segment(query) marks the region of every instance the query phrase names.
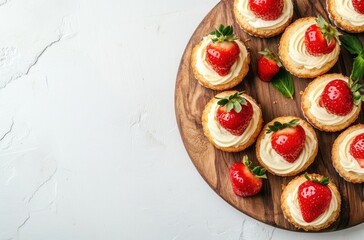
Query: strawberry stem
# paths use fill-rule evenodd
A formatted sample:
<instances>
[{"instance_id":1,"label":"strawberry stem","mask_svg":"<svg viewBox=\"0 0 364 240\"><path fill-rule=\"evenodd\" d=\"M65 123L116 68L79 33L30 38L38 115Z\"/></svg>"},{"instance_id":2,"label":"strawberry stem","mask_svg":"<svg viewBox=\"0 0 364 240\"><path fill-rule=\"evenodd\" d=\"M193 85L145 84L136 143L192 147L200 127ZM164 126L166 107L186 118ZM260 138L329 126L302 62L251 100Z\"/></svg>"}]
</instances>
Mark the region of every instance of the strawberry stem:
<instances>
[{"instance_id":1,"label":"strawberry stem","mask_svg":"<svg viewBox=\"0 0 364 240\"><path fill-rule=\"evenodd\" d=\"M340 42L339 36L342 35L335 27L331 25L320 15L318 15L316 19L317 26L321 29L320 30L327 42L327 44L330 44L332 39L335 39L337 44L341 45L341 40Z\"/></svg>"},{"instance_id":2,"label":"strawberry stem","mask_svg":"<svg viewBox=\"0 0 364 240\"><path fill-rule=\"evenodd\" d=\"M215 97L215 98L220 100L216 103L221 106L225 106L226 104L226 111L229 112L233 109L238 113L242 110L242 105L247 105L245 98L244 98L240 95L244 93L242 92L237 92L229 96L223 98Z\"/></svg>"},{"instance_id":3,"label":"strawberry stem","mask_svg":"<svg viewBox=\"0 0 364 240\"><path fill-rule=\"evenodd\" d=\"M363 85L359 83L359 79L353 81L352 76L349 77L348 85L352 94L354 106L358 106L361 101L364 101L364 97L363 93L364 91L364 87Z\"/></svg>"},{"instance_id":4,"label":"strawberry stem","mask_svg":"<svg viewBox=\"0 0 364 240\"><path fill-rule=\"evenodd\" d=\"M329 184L330 180L328 179L330 178L324 177L320 180L319 180L316 178L315 177L311 178L306 171L304 175L307 180L318 183L325 186Z\"/></svg>"},{"instance_id":5,"label":"strawberry stem","mask_svg":"<svg viewBox=\"0 0 364 240\"><path fill-rule=\"evenodd\" d=\"M274 122L273 125L269 125L267 130L266 133L267 134L271 133L272 132L276 132L283 129L290 127L294 127L298 125L298 119L293 119L287 123L283 123L283 124L277 121Z\"/></svg>"},{"instance_id":6,"label":"strawberry stem","mask_svg":"<svg viewBox=\"0 0 364 240\"><path fill-rule=\"evenodd\" d=\"M219 29L216 29L209 34L215 36L212 40L213 43L217 42L221 42L228 41L228 42L236 40L238 38L234 35L233 28L231 25L225 26L221 24L219 25Z\"/></svg>"},{"instance_id":7,"label":"strawberry stem","mask_svg":"<svg viewBox=\"0 0 364 240\"><path fill-rule=\"evenodd\" d=\"M259 51L258 53L264 56L265 58L270 59L276 62L279 67L282 67L283 66L277 54L269 49L267 48L265 48L264 51Z\"/></svg>"},{"instance_id":8,"label":"strawberry stem","mask_svg":"<svg viewBox=\"0 0 364 240\"><path fill-rule=\"evenodd\" d=\"M267 178L266 173L266 169L260 166L254 166L252 162L249 159L247 155L245 155L242 161L245 166L248 167L248 168L256 177L261 178Z\"/></svg>"}]
</instances>

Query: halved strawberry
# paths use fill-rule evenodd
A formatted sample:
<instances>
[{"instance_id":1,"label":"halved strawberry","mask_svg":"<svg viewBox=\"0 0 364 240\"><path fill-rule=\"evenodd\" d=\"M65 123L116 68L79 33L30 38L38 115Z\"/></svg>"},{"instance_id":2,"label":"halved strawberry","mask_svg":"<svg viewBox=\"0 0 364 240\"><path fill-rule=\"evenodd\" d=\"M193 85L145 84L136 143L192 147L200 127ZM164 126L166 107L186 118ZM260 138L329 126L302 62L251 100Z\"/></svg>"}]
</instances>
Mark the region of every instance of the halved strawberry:
<instances>
[{"instance_id":1,"label":"halved strawberry","mask_svg":"<svg viewBox=\"0 0 364 240\"><path fill-rule=\"evenodd\" d=\"M278 55L268 49L263 50L265 51L260 51L259 54L263 54L262 55L258 61L258 75L261 80L267 82L271 80L279 71L282 66L282 64L280 61Z\"/></svg>"},{"instance_id":2,"label":"halved strawberry","mask_svg":"<svg viewBox=\"0 0 364 240\"><path fill-rule=\"evenodd\" d=\"M323 107L329 112L336 115L340 116L344 116L348 114L352 111L354 105L358 105L361 100L361 93L364 89L357 81L353 82L350 78L349 82L339 79L334 79L327 84L324 89L320 97L319 102L319 106Z\"/></svg>"},{"instance_id":3,"label":"halved strawberry","mask_svg":"<svg viewBox=\"0 0 364 240\"><path fill-rule=\"evenodd\" d=\"M316 19L317 23L312 25L306 30L305 35L305 40L304 42L308 53L312 55L317 56L327 54L333 51L337 44L341 45L340 44L339 36L341 35L334 26L327 23L320 14Z\"/></svg>"},{"instance_id":4,"label":"halved strawberry","mask_svg":"<svg viewBox=\"0 0 364 240\"><path fill-rule=\"evenodd\" d=\"M221 23L218 29L220 30L216 29L209 34L215 36L212 39L212 43L209 43L206 49L206 60L211 66L220 76L224 76L228 74L232 66L236 61L240 53L240 50L238 45L234 40L238 39L234 35L232 26L228 26L224 27Z\"/></svg>"},{"instance_id":5,"label":"halved strawberry","mask_svg":"<svg viewBox=\"0 0 364 240\"><path fill-rule=\"evenodd\" d=\"M305 172L305 176L307 180L298 187L298 201L302 216L304 221L309 223L313 221L322 214L324 213L329 206L332 198L332 193L328 186L329 182L328 178L324 177L320 180L314 177L312 178Z\"/></svg>"},{"instance_id":6,"label":"halved strawberry","mask_svg":"<svg viewBox=\"0 0 364 240\"><path fill-rule=\"evenodd\" d=\"M235 94L228 96L224 98L215 98L220 99L218 102L219 107L216 113L216 117L221 126L233 135L239 136L242 135L248 126L252 118L253 114L253 109L251 103L241 96L242 92L236 92Z\"/></svg>"},{"instance_id":7,"label":"halved strawberry","mask_svg":"<svg viewBox=\"0 0 364 240\"><path fill-rule=\"evenodd\" d=\"M361 168L364 168L364 133L363 133L356 136L350 145L350 154L356 159L359 164Z\"/></svg>"},{"instance_id":8,"label":"halved strawberry","mask_svg":"<svg viewBox=\"0 0 364 240\"><path fill-rule=\"evenodd\" d=\"M265 174L267 170L259 166L254 166L250 160L249 162L248 156L245 155L242 162L238 162L231 166L229 175L234 193L238 196L245 197L251 196L257 194L261 190L262 186L262 178L267 178Z\"/></svg>"},{"instance_id":9,"label":"halved strawberry","mask_svg":"<svg viewBox=\"0 0 364 240\"><path fill-rule=\"evenodd\" d=\"M277 121L272 124L274 125L269 125L266 134L274 132L271 137L271 144L273 149L288 162L292 163L297 160L303 149L305 141L306 136L305 131L298 123L298 119L294 119L287 123L281 123Z\"/></svg>"},{"instance_id":10,"label":"halved strawberry","mask_svg":"<svg viewBox=\"0 0 364 240\"><path fill-rule=\"evenodd\" d=\"M354 8L358 13L363 14L364 14L364 0L352 0L352 3Z\"/></svg>"},{"instance_id":11,"label":"halved strawberry","mask_svg":"<svg viewBox=\"0 0 364 240\"><path fill-rule=\"evenodd\" d=\"M283 9L284 5L284 1L282 0L249 0L249 7L252 12L259 18L263 19L264 20L275 20L279 18L282 14Z\"/></svg>"}]
</instances>

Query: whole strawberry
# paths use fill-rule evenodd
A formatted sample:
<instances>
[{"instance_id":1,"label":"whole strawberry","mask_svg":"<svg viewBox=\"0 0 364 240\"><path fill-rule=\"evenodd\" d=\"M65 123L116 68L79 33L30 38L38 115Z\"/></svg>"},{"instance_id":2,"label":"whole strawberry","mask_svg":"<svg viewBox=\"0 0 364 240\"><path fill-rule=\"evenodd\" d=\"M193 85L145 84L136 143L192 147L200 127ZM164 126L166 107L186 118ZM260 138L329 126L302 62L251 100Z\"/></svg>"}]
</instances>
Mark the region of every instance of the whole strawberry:
<instances>
[{"instance_id":1,"label":"whole strawberry","mask_svg":"<svg viewBox=\"0 0 364 240\"><path fill-rule=\"evenodd\" d=\"M262 19L265 20L275 20L279 18L282 14L284 4L283 0L249 0L248 4L250 9L257 17Z\"/></svg>"},{"instance_id":2,"label":"whole strawberry","mask_svg":"<svg viewBox=\"0 0 364 240\"><path fill-rule=\"evenodd\" d=\"M273 125L268 126L267 134L273 132L274 132L271 137L271 144L273 149L288 162L292 163L297 160L303 149L306 137L305 130L298 123L298 119L294 119L287 123L281 123L276 121Z\"/></svg>"},{"instance_id":3,"label":"whole strawberry","mask_svg":"<svg viewBox=\"0 0 364 240\"><path fill-rule=\"evenodd\" d=\"M219 105L216 113L216 117L220 125L229 132L233 135L238 136L242 135L248 126L252 118L253 114L253 109L251 103L241 96L242 92L236 92L235 94L228 96L224 98L216 98L220 99L217 104Z\"/></svg>"},{"instance_id":4,"label":"whole strawberry","mask_svg":"<svg viewBox=\"0 0 364 240\"><path fill-rule=\"evenodd\" d=\"M350 145L350 153L357 161L361 168L364 168L364 133L363 133L356 136Z\"/></svg>"},{"instance_id":5,"label":"whole strawberry","mask_svg":"<svg viewBox=\"0 0 364 240\"><path fill-rule=\"evenodd\" d=\"M332 197L332 193L328 186L329 182L329 179L325 177L320 180L314 177L312 178L305 172L305 177L307 180L298 187L298 201L302 216L304 221L309 223L313 221L323 213L325 212L329 205L331 201Z\"/></svg>"},{"instance_id":6,"label":"whole strawberry","mask_svg":"<svg viewBox=\"0 0 364 240\"><path fill-rule=\"evenodd\" d=\"M238 196L245 197L252 196L256 194L261 190L262 186L262 178L267 178L265 173L267 173L265 169L259 166L254 166L250 160L249 162L248 156L244 156L242 162L238 162L231 166L229 175L234 193Z\"/></svg>"},{"instance_id":7,"label":"whole strawberry","mask_svg":"<svg viewBox=\"0 0 364 240\"><path fill-rule=\"evenodd\" d=\"M220 76L224 76L228 74L232 66L236 61L240 53L239 45L234 41L237 39L234 34L232 26L225 26L220 23L219 29L216 29L209 34L214 36L212 39L212 43L209 43L206 49L206 61L210 64L214 71L220 75Z\"/></svg>"},{"instance_id":8,"label":"whole strawberry","mask_svg":"<svg viewBox=\"0 0 364 240\"><path fill-rule=\"evenodd\" d=\"M352 0L352 3L354 8L358 13L363 14L364 14L364 0Z\"/></svg>"},{"instance_id":9,"label":"whole strawberry","mask_svg":"<svg viewBox=\"0 0 364 240\"><path fill-rule=\"evenodd\" d=\"M363 90L363 86L358 83L358 81L353 82L350 78L348 82L340 79L336 79L329 82L325 87L320 97L319 101L319 105L324 108L329 112L336 115L340 116L344 116L350 113L354 106L358 106L359 102L363 99L361 95Z\"/></svg>"},{"instance_id":10,"label":"whole strawberry","mask_svg":"<svg viewBox=\"0 0 364 240\"><path fill-rule=\"evenodd\" d=\"M271 80L279 71L282 66L282 64L280 61L278 55L268 49L263 50L265 51L260 51L259 54L263 54L262 55L258 61L258 75L261 80L267 82Z\"/></svg>"},{"instance_id":11,"label":"whole strawberry","mask_svg":"<svg viewBox=\"0 0 364 240\"><path fill-rule=\"evenodd\" d=\"M311 25L305 32L305 39L304 41L307 51L310 55L317 56L327 54L331 52L336 48L336 44L340 44L339 36L341 35L336 28L326 22L323 17L319 15L316 19L316 24Z\"/></svg>"}]
</instances>

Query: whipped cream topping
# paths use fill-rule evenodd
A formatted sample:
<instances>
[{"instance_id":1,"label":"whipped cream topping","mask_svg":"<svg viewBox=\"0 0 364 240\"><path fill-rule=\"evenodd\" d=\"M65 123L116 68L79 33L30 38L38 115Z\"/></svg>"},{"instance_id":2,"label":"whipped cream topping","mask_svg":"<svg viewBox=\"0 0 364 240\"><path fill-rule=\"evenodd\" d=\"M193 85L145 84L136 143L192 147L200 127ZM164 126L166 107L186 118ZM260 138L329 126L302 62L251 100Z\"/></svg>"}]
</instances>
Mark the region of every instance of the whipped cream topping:
<instances>
[{"instance_id":1,"label":"whipped cream topping","mask_svg":"<svg viewBox=\"0 0 364 240\"><path fill-rule=\"evenodd\" d=\"M244 44L239 40L235 40L239 47L240 53L236 61L232 66L228 74L224 76L221 76L215 72L208 62L206 60L206 49L209 43L211 43L213 36L209 35L204 37L201 44L198 49L196 53L196 68L198 71L204 78L207 81L211 84L214 85L226 84L238 76L243 66L244 62L247 57L248 53L246 48Z\"/></svg>"},{"instance_id":2,"label":"whipped cream topping","mask_svg":"<svg viewBox=\"0 0 364 240\"><path fill-rule=\"evenodd\" d=\"M309 223L305 221L304 220L299 206L298 197L298 186L293 192L288 195L286 200L288 207L289 207L292 218L299 224L303 226L317 226L326 223L330 218L333 213L337 210L338 206L338 201L335 194L329 186L330 189L332 194L332 198L330 203L326 211L313 221Z\"/></svg>"},{"instance_id":3,"label":"whipped cream topping","mask_svg":"<svg viewBox=\"0 0 364 240\"><path fill-rule=\"evenodd\" d=\"M310 108L309 110L310 112L315 118L319 123L326 125L339 125L344 123L348 121L356 112L358 107L354 106L351 112L345 116L339 116L328 112L325 108L321 107L318 103L322 93L326 85L331 81L335 79L339 79L348 82L348 78L343 78L337 77L339 78L328 79L324 81L319 84L314 88L313 88L308 97L312 103Z\"/></svg>"},{"instance_id":4,"label":"whipped cream topping","mask_svg":"<svg viewBox=\"0 0 364 240\"><path fill-rule=\"evenodd\" d=\"M284 0L284 5L281 16L275 20L269 21L259 18L250 10L249 3L248 5L249 0L239 0L237 4L237 9L246 20L248 24L257 29L266 30L273 30L278 28L282 26L292 17L293 13L293 7L292 0Z\"/></svg>"},{"instance_id":5,"label":"whipped cream topping","mask_svg":"<svg viewBox=\"0 0 364 240\"><path fill-rule=\"evenodd\" d=\"M314 136L304 125L300 124L303 128L305 132L306 137L303 149L301 153L295 162L291 163L288 162L273 149L271 143L271 139L272 133L265 134L263 138L260 143L260 147L259 151L262 161L268 166L270 170L278 174L288 174L292 172L296 171L302 168L307 162L314 152L317 144L316 140Z\"/></svg>"},{"instance_id":6,"label":"whipped cream topping","mask_svg":"<svg viewBox=\"0 0 364 240\"><path fill-rule=\"evenodd\" d=\"M217 103L219 101L216 99L212 106L209 114L208 115L208 120L207 126L210 132L211 137L216 144L222 147L238 147L247 143L250 139L256 130L258 126L259 121L261 117L261 112L259 106L253 102L245 98L246 100L250 102L253 108L253 115L251 120L247 128L242 135L238 136L233 135L226 130L221 126L216 118L216 113L219 106ZM221 94L218 96L224 97L228 95L223 95Z\"/></svg>"},{"instance_id":7,"label":"whipped cream topping","mask_svg":"<svg viewBox=\"0 0 364 240\"><path fill-rule=\"evenodd\" d=\"M319 56L313 56L308 53L304 42L305 38L305 33L308 27L316 23L314 20L311 21L303 25L292 34L290 38L289 43L288 53L294 65L299 68L312 69L319 69L329 62L336 58L340 51L339 45L337 44L333 51L328 54L326 54Z\"/></svg>"},{"instance_id":8,"label":"whipped cream topping","mask_svg":"<svg viewBox=\"0 0 364 240\"><path fill-rule=\"evenodd\" d=\"M339 15L345 20L349 22L351 25L356 26L364 26L364 14L361 14L354 9L352 2L352 0L335 0L336 10Z\"/></svg>"},{"instance_id":9,"label":"whipped cream topping","mask_svg":"<svg viewBox=\"0 0 364 240\"><path fill-rule=\"evenodd\" d=\"M340 163L344 170L348 172L352 172L360 175L364 174L364 168L361 168L357 161L355 159L350 153L350 146L355 137L360 134L364 133L364 129L357 129L349 134L348 133L340 144L339 149L339 153Z\"/></svg>"}]
</instances>

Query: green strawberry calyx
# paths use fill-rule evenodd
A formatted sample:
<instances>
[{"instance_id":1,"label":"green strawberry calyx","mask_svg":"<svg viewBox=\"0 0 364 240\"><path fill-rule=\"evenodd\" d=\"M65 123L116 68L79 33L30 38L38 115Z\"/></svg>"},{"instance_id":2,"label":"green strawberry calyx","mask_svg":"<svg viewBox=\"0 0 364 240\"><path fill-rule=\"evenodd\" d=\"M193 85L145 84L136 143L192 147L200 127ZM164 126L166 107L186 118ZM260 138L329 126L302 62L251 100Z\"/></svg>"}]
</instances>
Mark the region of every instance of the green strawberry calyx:
<instances>
[{"instance_id":1,"label":"green strawberry calyx","mask_svg":"<svg viewBox=\"0 0 364 240\"><path fill-rule=\"evenodd\" d=\"M246 106L247 104L246 99L241 96L244 93L242 92L237 92L229 96L227 96L223 98L215 97L215 98L220 100L216 103L221 106L226 106L226 112L230 112L233 108L239 114L242 109L242 105Z\"/></svg>"}]
</instances>

